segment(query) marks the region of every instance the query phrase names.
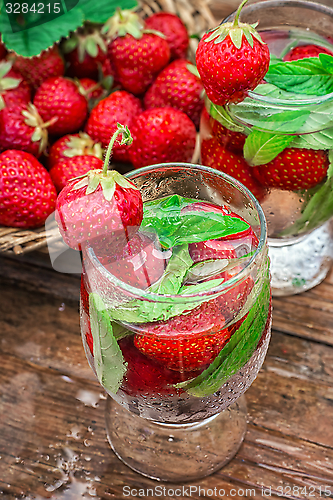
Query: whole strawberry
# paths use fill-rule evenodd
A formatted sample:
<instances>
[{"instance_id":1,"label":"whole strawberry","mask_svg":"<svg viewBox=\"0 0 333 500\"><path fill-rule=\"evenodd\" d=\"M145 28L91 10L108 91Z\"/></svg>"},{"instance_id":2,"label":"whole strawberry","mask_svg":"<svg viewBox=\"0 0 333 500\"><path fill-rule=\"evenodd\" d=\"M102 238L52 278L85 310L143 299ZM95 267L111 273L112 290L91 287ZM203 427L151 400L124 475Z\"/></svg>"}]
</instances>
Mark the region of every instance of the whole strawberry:
<instances>
[{"instance_id":1,"label":"whole strawberry","mask_svg":"<svg viewBox=\"0 0 333 500\"><path fill-rule=\"evenodd\" d=\"M107 147L111 136L117 129L117 122L122 123L131 129L135 118L142 112L142 105L138 98L126 91L122 90L114 92L109 96L98 103L92 110L87 122L85 129L92 139L101 143L104 148ZM129 146L125 145L115 144L113 155L114 160L119 161L129 161Z\"/></svg>"},{"instance_id":2,"label":"whole strawberry","mask_svg":"<svg viewBox=\"0 0 333 500\"><path fill-rule=\"evenodd\" d=\"M48 135L47 128L50 123L44 123L33 103L24 104L15 106L13 105L7 106L0 112L0 151L4 151L8 149L15 149L25 151L32 154L38 159L45 150L48 143Z\"/></svg>"},{"instance_id":3,"label":"whole strawberry","mask_svg":"<svg viewBox=\"0 0 333 500\"><path fill-rule=\"evenodd\" d=\"M145 166L157 163L172 162L190 162L194 152L196 140L196 132L195 125L186 114L176 109L169 107L165 107L146 110L137 117L134 122L131 130L133 137L133 143L129 151L130 160L135 168L139 168Z\"/></svg>"},{"instance_id":4,"label":"whole strawberry","mask_svg":"<svg viewBox=\"0 0 333 500\"><path fill-rule=\"evenodd\" d=\"M186 58L189 45L189 35L186 27L180 18L175 14L167 12L158 12L148 17L145 21L145 25L146 29L156 30L162 33L166 36L166 40L170 48L171 60L182 58Z\"/></svg>"},{"instance_id":5,"label":"whole strawberry","mask_svg":"<svg viewBox=\"0 0 333 500\"><path fill-rule=\"evenodd\" d=\"M76 178L85 174L90 170L103 168L103 164L102 160L94 156L90 155L83 156L77 156L70 158L63 159L57 163L50 169L49 173L58 193L62 190L71 179Z\"/></svg>"},{"instance_id":6,"label":"whole strawberry","mask_svg":"<svg viewBox=\"0 0 333 500\"><path fill-rule=\"evenodd\" d=\"M234 22L225 23L210 31L203 36L199 43L196 55L196 61L198 70L208 97L214 104L224 105L230 102L239 102L245 98L247 91L252 90L259 84L268 70L270 59L269 49L255 29L256 25L250 25L238 21L241 9L248 0L243 0L237 11Z\"/></svg>"},{"instance_id":7,"label":"whole strawberry","mask_svg":"<svg viewBox=\"0 0 333 500\"><path fill-rule=\"evenodd\" d=\"M12 68L12 62L4 60L0 62L0 111L6 106L13 105L18 105L24 103L28 103L31 99L31 91L30 87L21 74L17 71Z\"/></svg>"},{"instance_id":8,"label":"whole strawberry","mask_svg":"<svg viewBox=\"0 0 333 500\"><path fill-rule=\"evenodd\" d=\"M299 148L286 148L269 163L252 168L253 174L262 185L273 188L277 188L290 191L294 191L302 189L308 189L317 185L326 177L329 164L328 157L326 151L320 150L314 150Z\"/></svg>"},{"instance_id":9,"label":"whole strawberry","mask_svg":"<svg viewBox=\"0 0 333 500\"><path fill-rule=\"evenodd\" d=\"M37 228L43 225L48 216L54 211L56 203L56 191L48 172L32 154L16 150L8 150L0 154L0 225L30 229Z\"/></svg>"},{"instance_id":10,"label":"whole strawberry","mask_svg":"<svg viewBox=\"0 0 333 500\"><path fill-rule=\"evenodd\" d=\"M89 78L97 80L99 76L99 69L106 58L107 52L106 44L98 30L94 30L90 32L84 32L82 33L79 31L73 34L63 43L62 48L67 65L66 75L78 78Z\"/></svg>"},{"instance_id":11,"label":"whole strawberry","mask_svg":"<svg viewBox=\"0 0 333 500\"><path fill-rule=\"evenodd\" d=\"M72 135L68 134L60 138L55 142L54 142L50 148L47 160L47 165L49 169L51 168L60 161L77 156L83 156L92 155L102 160L103 154L103 149L100 144L92 139L87 133L80 132L77 134Z\"/></svg>"},{"instance_id":12,"label":"whole strawberry","mask_svg":"<svg viewBox=\"0 0 333 500\"><path fill-rule=\"evenodd\" d=\"M200 116L204 103L203 98L203 86L195 66L185 59L177 59L161 71L151 86L147 91L144 98L144 104L146 109L169 106L176 108L188 115L198 129L199 126Z\"/></svg>"},{"instance_id":13,"label":"whole strawberry","mask_svg":"<svg viewBox=\"0 0 333 500\"><path fill-rule=\"evenodd\" d=\"M78 131L83 125L86 120L88 112L88 105L87 100L80 92L77 85L69 79L61 76L53 78L49 78L42 83L35 95L33 102L44 121L49 121L56 118L55 122L49 127L49 133L53 135L63 135Z\"/></svg>"},{"instance_id":14,"label":"whole strawberry","mask_svg":"<svg viewBox=\"0 0 333 500\"><path fill-rule=\"evenodd\" d=\"M109 161L113 145L120 133L123 137L122 142L128 142L132 140L128 128L119 124L117 130L112 137L105 158L103 169L92 170L79 179L74 179L68 183L58 196L55 216L61 233L66 244L74 249L80 249L83 243L98 238L103 238L116 232L124 233L131 228L133 233L140 226L143 215L143 206L141 194L136 186L116 171L108 169Z\"/></svg>"},{"instance_id":15,"label":"whole strawberry","mask_svg":"<svg viewBox=\"0 0 333 500\"><path fill-rule=\"evenodd\" d=\"M157 34L145 30L138 15L131 11L127 10L122 11L118 10L116 14L108 20L103 29L110 41L108 48L108 54L115 72L115 78L124 89L136 95L140 95L144 93L157 75L168 63L170 59L170 51L169 46L163 34Z\"/></svg>"},{"instance_id":16,"label":"whole strawberry","mask_svg":"<svg viewBox=\"0 0 333 500\"><path fill-rule=\"evenodd\" d=\"M322 53L327 54L333 56L333 52L328 49L312 44L305 45L300 45L291 49L283 58L284 61L290 61L297 60L305 58L314 57L318 57Z\"/></svg>"},{"instance_id":17,"label":"whole strawberry","mask_svg":"<svg viewBox=\"0 0 333 500\"><path fill-rule=\"evenodd\" d=\"M201 144L201 161L203 165L222 171L238 180L250 190L259 201L261 201L266 197L267 190L253 175L253 170L241 155L236 154L222 146L217 139L212 137L208 139L204 139Z\"/></svg>"},{"instance_id":18,"label":"whole strawberry","mask_svg":"<svg viewBox=\"0 0 333 500\"><path fill-rule=\"evenodd\" d=\"M64 75L65 68L63 59L56 45L38 55L30 58L19 56L14 57L14 63L13 68L21 73L26 81L30 84L33 89L35 90L47 79L51 77L55 77Z\"/></svg>"}]
</instances>

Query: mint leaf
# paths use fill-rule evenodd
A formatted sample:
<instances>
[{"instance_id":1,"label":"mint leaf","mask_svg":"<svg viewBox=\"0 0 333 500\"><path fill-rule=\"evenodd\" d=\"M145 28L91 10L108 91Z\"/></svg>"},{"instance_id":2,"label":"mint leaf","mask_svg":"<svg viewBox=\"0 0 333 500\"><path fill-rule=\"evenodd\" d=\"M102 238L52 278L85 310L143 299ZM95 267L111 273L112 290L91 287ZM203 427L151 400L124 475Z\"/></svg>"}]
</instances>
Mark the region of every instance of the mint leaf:
<instances>
[{"instance_id":1,"label":"mint leaf","mask_svg":"<svg viewBox=\"0 0 333 500\"><path fill-rule=\"evenodd\" d=\"M268 315L270 298L270 287L268 275L263 284L262 289L253 306L239 328L230 339L207 369L202 372L199 376L190 381L177 384L176 387L182 388L192 395L199 397L203 397L212 394L221 388L225 382L248 362L256 348L261 337L266 324Z\"/></svg>"},{"instance_id":2,"label":"mint leaf","mask_svg":"<svg viewBox=\"0 0 333 500\"><path fill-rule=\"evenodd\" d=\"M325 58L325 68L320 58L316 57L311 57L293 61L283 62L275 62L270 66L268 71L265 76L265 81L271 83L284 90L290 90L297 93L322 96L327 94L333 92L333 75L330 69L331 67ZM328 58L333 58L327 55Z\"/></svg>"},{"instance_id":3,"label":"mint leaf","mask_svg":"<svg viewBox=\"0 0 333 500\"><path fill-rule=\"evenodd\" d=\"M97 376L99 381L104 388L115 395L122 383L123 377L126 372L126 365L120 348L115 338L109 315L101 298L94 292L89 295L89 305L91 329L93 340L93 344L94 364Z\"/></svg>"},{"instance_id":4,"label":"mint leaf","mask_svg":"<svg viewBox=\"0 0 333 500\"><path fill-rule=\"evenodd\" d=\"M252 166L266 164L272 160L281 152L293 141L294 137L289 135L274 134L260 131L253 129L246 139L244 146L244 159Z\"/></svg>"},{"instance_id":5,"label":"mint leaf","mask_svg":"<svg viewBox=\"0 0 333 500\"><path fill-rule=\"evenodd\" d=\"M302 148L320 150L326 150L333 149L333 127L309 134L305 134L300 136L296 136L290 145L290 147Z\"/></svg>"},{"instance_id":6,"label":"mint leaf","mask_svg":"<svg viewBox=\"0 0 333 500\"><path fill-rule=\"evenodd\" d=\"M213 212L193 211L181 212L180 207L170 207L167 211L164 207L156 205L153 211L144 211L143 220L141 224L141 229L156 233L160 242L161 246L167 249L177 245L199 242L222 237L245 231L249 227L248 223L236 217Z\"/></svg>"},{"instance_id":7,"label":"mint leaf","mask_svg":"<svg viewBox=\"0 0 333 500\"><path fill-rule=\"evenodd\" d=\"M333 58L332 56L328 54L323 53L318 55L319 59L326 71L327 71L332 74L333 74Z\"/></svg>"},{"instance_id":8,"label":"mint leaf","mask_svg":"<svg viewBox=\"0 0 333 500\"><path fill-rule=\"evenodd\" d=\"M207 98L208 104L208 111L211 117L223 125L223 126L232 131L245 133L245 127L234 122L234 121L230 115L224 107L216 105L211 102Z\"/></svg>"},{"instance_id":9,"label":"mint leaf","mask_svg":"<svg viewBox=\"0 0 333 500\"><path fill-rule=\"evenodd\" d=\"M150 292L162 295L165 294L169 294L174 295L178 293L183 283L184 277L188 270L193 264L193 262L189 254L188 245L181 245L173 249L172 255L162 276L159 281L151 286L149 290Z\"/></svg>"},{"instance_id":10,"label":"mint leaf","mask_svg":"<svg viewBox=\"0 0 333 500\"><path fill-rule=\"evenodd\" d=\"M128 324L137 324L148 323L156 321L165 321L173 317L181 314L185 311L191 311L200 305L208 299L204 296L199 298L186 300L180 304L178 297L185 296L189 294L199 294L197 293L208 291L221 285L224 281L223 277L222 279L209 280L209 281L190 286L184 286L180 288L177 298L169 297L163 302L157 302L152 298L150 301L137 299L128 302L122 305L118 305L116 309L110 309L109 313L113 320Z\"/></svg>"},{"instance_id":11,"label":"mint leaf","mask_svg":"<svg viewBox=\"0 0 333 500\"><path fill-rule=\"evenodd\" d=\"M102 23L115 13L118 3L116 0L100 0L97 9L95 0L77 0L62 2L53 1L44 4L28 0L27 4L28 8L28 13L22 13L22 2L16 5L0 0L0 31L2 35L2 40L8 49L14 51L18 54L27 57L35 56L75 30L87 21L95 23ZM122 0L122 8L133 8L137 6L136 0ZM14 7L20 11L15 14L13 12ZM8 14L10 8L9 5L12 5L12 13ZM32 10L33 6L35 4L35 11Z\"/></svg>"}]
</instances>

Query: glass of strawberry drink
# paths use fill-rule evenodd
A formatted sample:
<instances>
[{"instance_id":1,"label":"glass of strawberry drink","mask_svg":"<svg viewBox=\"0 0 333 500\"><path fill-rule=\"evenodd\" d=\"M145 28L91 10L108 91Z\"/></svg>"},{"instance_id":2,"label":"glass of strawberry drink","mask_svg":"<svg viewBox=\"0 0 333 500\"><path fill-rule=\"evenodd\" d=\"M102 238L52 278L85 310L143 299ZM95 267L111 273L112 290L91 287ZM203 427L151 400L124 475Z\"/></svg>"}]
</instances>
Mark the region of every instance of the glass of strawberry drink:
<instances>
[{"instance_id":1,"label":"glass of strawberry drink","mask_svg":"<svg viewBox=\"0 0 333 500\"><path fill-rule=\"evenodd\" d=\"M242 100L230 101L220 106L208 98L201 120L201 160L203 164L224 171L243 182L259 200L266 216L268 231L269 254L271 259L272 289L274 295L288 295L302 292L315 286L324 279L332 265L333 251L333 234L330 220L333 214L333 172L332 168L333 126L333 42L328 37L333 31L333 9L316 3L290 0L282 2L268 0L246 6L226 19L223 24L233 22L239 13L239 22L253 24L259 20L258 31L270 52L270 64L267 72L255 88L245 93Z\"/></svg>"},{"instance_id":2,"label":"glass of strawberry drink","mask_svg":"<svg viewBox=\"0 0 333 500\"><path fill-rule=\"evenodd\" d=\"M135 471L152 478L173 481L190 480L210 474L224 465L234 456L242 442L246 431L246 406L243 394L256 377L265 357L270 337L271 319L269 262L267 254L265 220L259 203L245 187L225 174L203 166L187 164L160 164L130 172L126 177L140 189L143 202L143 218L139 228L132 227L82 244L84 268L81 289L81 331L88 361L107 393L106 423L109 442L116 455Z\"/></svg>"}]
</instances>

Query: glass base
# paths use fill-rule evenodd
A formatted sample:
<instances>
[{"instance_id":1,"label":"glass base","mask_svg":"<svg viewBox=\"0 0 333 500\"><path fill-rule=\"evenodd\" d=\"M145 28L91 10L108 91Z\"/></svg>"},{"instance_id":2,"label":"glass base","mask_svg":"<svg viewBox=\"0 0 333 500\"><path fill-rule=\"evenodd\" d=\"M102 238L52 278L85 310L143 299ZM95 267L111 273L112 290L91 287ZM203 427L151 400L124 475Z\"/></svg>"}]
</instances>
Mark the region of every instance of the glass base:
<instances>
[{"instance_id":1,"label":"glass base","mask_svg":"<svg viewBox=\"0 0 333 500\"><path fill-rule=\"evenodd\" d=\"M135 415L119 405L108 396L106 411L106 425L108 440L114 452L124 463L137 472L152 479L164 481L181 482L204 477L213 473L225 465L234 457L242 443L246 432L247 416L245 396L241 396L237 401L228 408L220 413L200 422L189 424L165 424L147 420Z\"/></svg>"},{"instance_id":2,"label":"glass base","mask_svg":"<svg viewBox=\"0 0 333 500\"><path fill-rule=\"evenodd\" d=\"M311 233L287 243L281 240L273 239L268 239L269 249L269 254L271 261L272 287L272 292L274 296L284 296L298 294L310 289L317 285L324 280L332 265L333 259L333 238L332 221L328 221L322 226L318 228Z\"/></svg>"}]
</instances>

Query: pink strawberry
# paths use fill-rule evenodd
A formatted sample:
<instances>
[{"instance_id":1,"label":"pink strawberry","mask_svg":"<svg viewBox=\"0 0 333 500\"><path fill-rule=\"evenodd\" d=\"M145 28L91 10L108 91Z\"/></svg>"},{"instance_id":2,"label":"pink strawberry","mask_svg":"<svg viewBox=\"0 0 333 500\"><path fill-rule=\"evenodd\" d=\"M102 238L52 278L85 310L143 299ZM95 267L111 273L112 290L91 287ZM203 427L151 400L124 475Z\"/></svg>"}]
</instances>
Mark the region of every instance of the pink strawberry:
<instances>
[{"instance_id":1,"label":"pink strawberry","mask_svg":"<svg viewBox=\"0 0 333 500\"><path fill-rule=\"evenodd\" d=\"M147 91L144 98L144 104L146 109L169 106L178 109L188 115L197 127L199 127L200 116L203 106L203 86L196 70L195 66L188 61L183 59L177 59L161 71L151 86Z\"/></svg>"},{"instance_id":2,"label":"pink strawberry","mask_svg":"<svg viewBox=\"0 0 333 500\"><path fill-rule=\"evenodd\" d=\"M158 12L148 17L145 21L145 28L156 30L162 33L166 36L166 40L169 46L172 60L180 58L186 58L189 45L189 37L187 29L182 20L175 14L167 12Z\"/></svg>"},{"instance_id":3,"label":"pink strawberry","mask_svg":"<svg viewBox=\"0 0 333 500\"><path fill-rule=\"evenodd\" d=\"M333 52L328 49L312 44L306 45L300 45L292 49L284 56L283 61L291 61L305 58L314 57L318 57L322 53L327 54L333 56Z\"/></svg>"},{"instance_id":4,"label":"pink strawberry","mask_svg":"<svg viewBox=\"0 0 333 500\"><path fill-rule=\"evenodd\" d=\"M122 141L130 142L131 138L128 128L119 124L117 130L111 139L105 158L103 169L91 170L81 178L70 181L60 193L57 199L57 205L55 215L60 231L67 245L74 249L80 249L82 243L98 238L103 238L116 232L126 232L130 228L134 231L140 226L143 215L143 206L142 199L139 189L131 182L116 171L108 169L111 152L114 143L120 133L123 137Z\"/></svg>"},{"instance_id":5,"label":"pink strawberry","mask_svg":"<svg viewBox=\"0 0 333 500\"><path fill-rule=\"evenodd\" d=\"M269 49L253 26L238 21L241 9L248 0L243 0L237 11L234 22L224 23L204 35L200 41L196 53L196 61L198 70L208 97L214 104L224 105L230 102L238 102L244 99L248 90L253 90L261 81L268 70L270 59Z\"/></svg>"},{"instance_id":6,"label":"pink strawberry","mask_svg":"<svg viewBox=\"0 0 333 500\"><path fill-rule=\"evenodd\" d=\"M48 121L56 117L55 123L49 127L49 133L55 135L63 135L78 131L83 125L86 120L88 112L88 108L87 99L80 93L76 84L72 81L64 77L60 76L55 78L50 78L44 81L37 91L34 98L33 102L44 121Z\"/></svg>"},{"instance_id":7,"label":"pink strawberry","mask_svg":"<svg viewBox=\"0 0 333 500\"><path fill-rule=\"evenodd\" d=\"M0 225L30 229L42 226L49 215L54 211L56 202L56 191L48 172L32 154L21 151L15 150L8 150L0 154Z\"/></svg>"},{"instance_id":8,"label":"pink strawberry","mask_svg":"<svg viewBox=\"0 0 333 500\"><path fill-rule=\"evenodd\" d=\"M6 106L13 105L19 105L24 103L28 103L31 99L31 90L28 84L20 73L12 68L12 62L4 60L0 62L0 111Z\"/></svg>"},{"instance_id":9,"label":"pink strawberry","mask_svg":"<svg viewBox=\"0 0 333 500\"><path fill-rule=\"evenodd\" d=\"M107 48L103 38L98 30L94 30L91 32L76 32L63 43L62 47L67 65L66 74L71 77L82 78L89 78L97 80L99 76L99 69L106 58L107 54Z\"/></svg>"},{"instance_id":10,"label":"pink strawberry","mask_svg":"<svg viewBox=\"0 0 333 500\"><path fill-rule=\"evenodd\" d=\"M158 280L162 276L167 262L162 251L157 247L152 239L145 235L140 233L135 233L131 238L127 239L124 234L112 238L108 241L103 240L103 245L94 244L93 248L96 255L100 261L108 271L125 283L137 288L146 289Z\"/></svg>"},{"instance_id":11,"label":"pink strawberry","mask_svg":"<svg viewBox=\"0 0 333 500\"><path fill-rule=\"evenodd\" d=\"M49 172L58 193L62 190L71 179L81 176L85 174L90 170L95 169L103 169L103 164L102 160L94 156L90 155L82 155L64 159L53 165Z\"/></svg>"},{"instance_id":12,"label":"pink strawberry","mask_svg":"<svg viewBox=\"0 0 333 500\"><path fill-rule=\"evenodd\" d=\"M88 155L92 155L98 158L102 159L103 155L103 150L100 143L95 141L87 134L83 132L78 132L80 133L72 135L68 134L60 138L55 142L51 146L47 160L47 165L49 169L51 168L60 161L77 156Z\"/></svg>"},{"instance_id":13,"label":"pink strawberry","mask_svg":"<svg viewBox=\"0 0 333 500\"><path fill-rule=\"evenodd\" d=\"M122 90L113 92L112 94L98 103L92 110L87 122L85 129L92 139L101 143L103 147L107 147L111 136L117 128L117 122L123 123L132 130L134 120L142 111L142 105L138 98L126 91ZM129 146L116 144L114 148L113 157L115 161L129 161Z\"/></svg>"},{"instance_id":14,"label":"pink strawberry","mask_svg":"<svg viewBox=\"0 0 333 500\"><path fill-rule=\"evenodd\" d=\"M165 107L146 110L137 117L134 122L131 129L133 137L133 143L129 151L130 159L136 169L145 166L157 163L170 162L190 162L194 152L196 140L196 130L194 125L187 115L180 111L169 107Z\"/></svg>"},{"instance_id":15,"label":"pink strawberry","mask_svg":"<svg viewBox=\"0 0 333 500\"><path fill-rule=\"evenodd\" d=\"M13 68L21 73L26 81L30 84L33 89L35 90L47 79L51 77L56 77L64 75L65 68L63 59L60 54L57 45L44 51L40 54L29 58L21 56L13 57L14 64Z\"/></svg>"},{"instance_id":16,"label":"pink strawberry","mask_svg":"<svg viewBox=\"0 0 333 500\"><path fill-rule=\"evenodd\" d=\"M202 140L201 149L201 158L202 164L218 170L222 171L238 180L248 188L260 202L266 197L266 188L262 186L253 175L253 170L244 159L243 157L232 152L223 147L217 140L216 138Z\"/></svg>"},{"instance_id":17,"label":"pink strawberry","mask_svg":"<svg viewBox=\"0 0 333 500\"><path fill-rule=\"evenodd\" d=\"M275 157L271 162L252 168L253 174L262 185L269 187L292 191L314 187L322 181L326 177L329 164L328 157L326 151L297 148L285 148L282 152Z\"/></svg>"},{"instance_id":18,"label":"pink strawberry","mask_svg":"<svg viewBox=\"0 0 333 500\"><path fill-rule=\"evenodd\" d=\"M117 13L108 20L103 29L110 41L108 48L108 53L115 71L115 79L120 82L121 86L126 90L136 95L140 95L144 93L157 75L168 63L170 59L170 51L169 46L162 34L160 35L147 31L146 33L138 15L131 11L124 11L118 10Z\"/></svg>"}]
</instances>

